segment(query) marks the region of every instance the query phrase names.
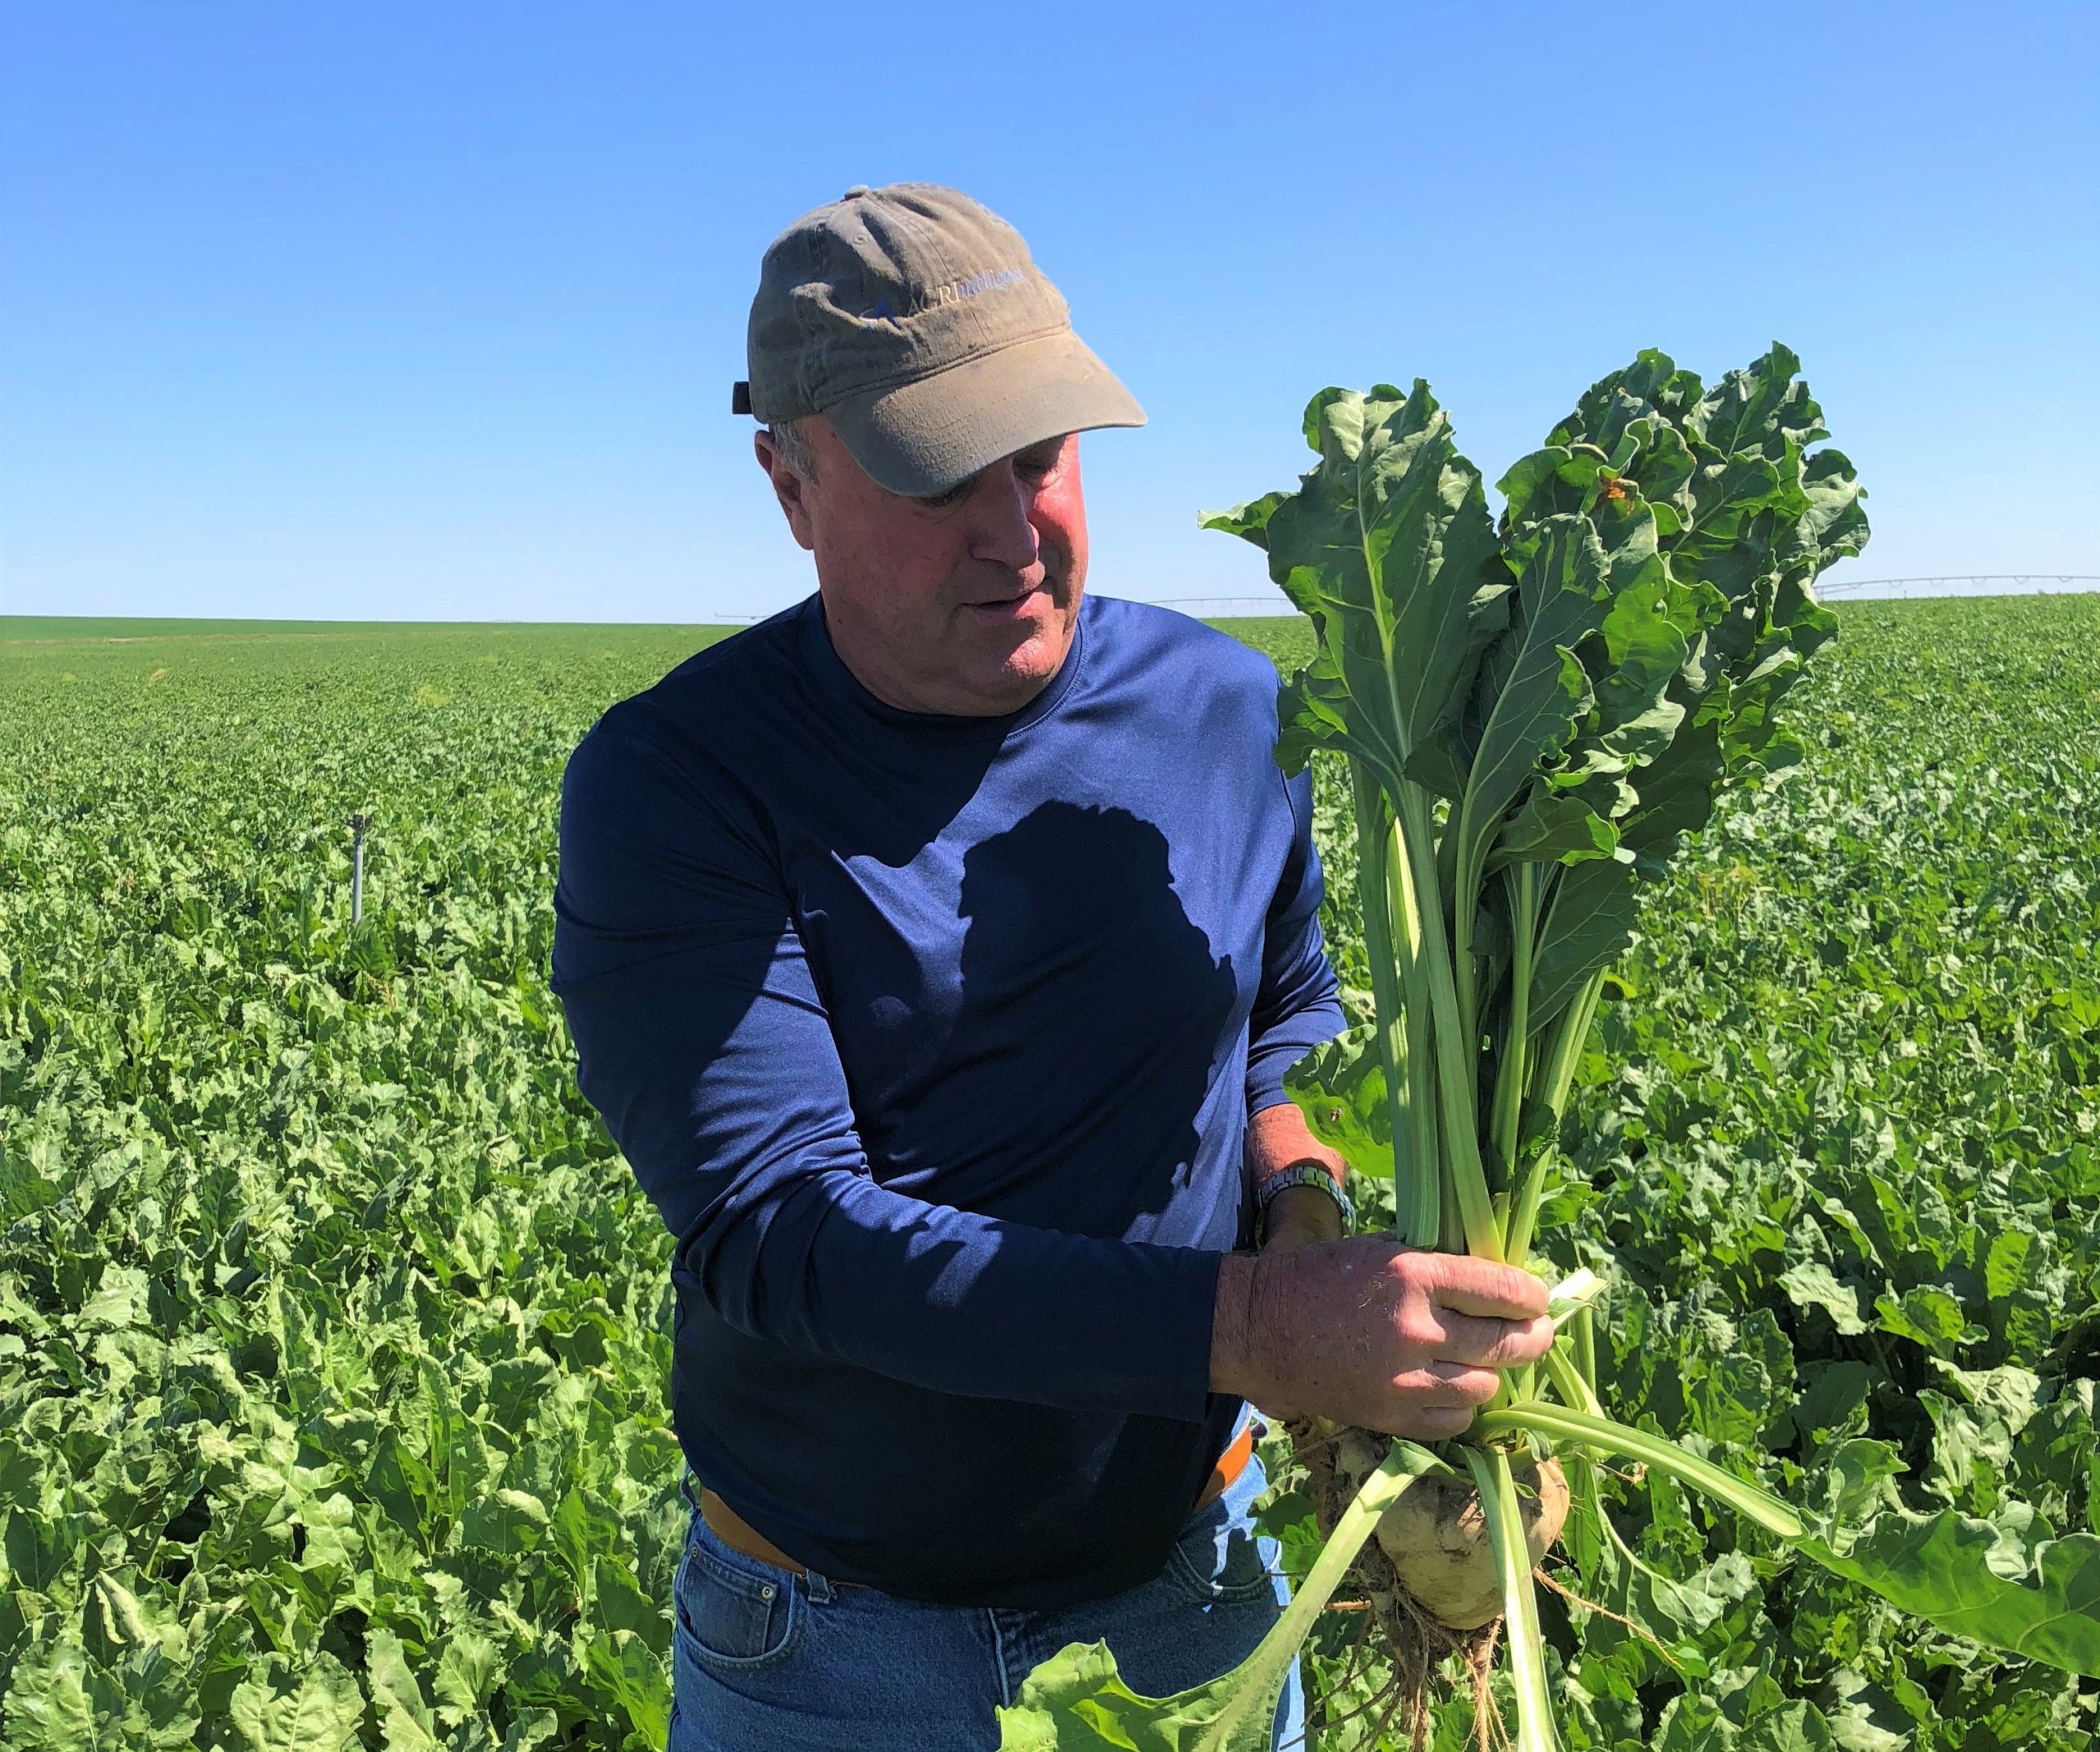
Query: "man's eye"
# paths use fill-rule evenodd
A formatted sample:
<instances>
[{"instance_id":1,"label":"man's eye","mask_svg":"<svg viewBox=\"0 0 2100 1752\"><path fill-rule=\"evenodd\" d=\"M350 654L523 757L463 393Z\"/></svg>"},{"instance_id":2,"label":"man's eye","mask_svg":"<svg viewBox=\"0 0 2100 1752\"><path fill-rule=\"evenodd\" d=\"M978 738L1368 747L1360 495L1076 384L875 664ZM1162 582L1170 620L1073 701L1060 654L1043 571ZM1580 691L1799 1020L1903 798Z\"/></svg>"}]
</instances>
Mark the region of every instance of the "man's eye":
<instances>
[{"instance_id":1,"label":"man's eye","mask_svg":"<svg viewBox=\"0 0 2100 1752\"><path fill-rule=\"evenodd\" d=\"M1057 472L1059 458L1055 455L1046 459L1017 457L1013 463L1016 475L1032 486L1039 486ZM979 477L972 476L940 495L914 497L913 503L929 509L945 509L961 502L970 495Z\"/></svg>"}]
</instances>

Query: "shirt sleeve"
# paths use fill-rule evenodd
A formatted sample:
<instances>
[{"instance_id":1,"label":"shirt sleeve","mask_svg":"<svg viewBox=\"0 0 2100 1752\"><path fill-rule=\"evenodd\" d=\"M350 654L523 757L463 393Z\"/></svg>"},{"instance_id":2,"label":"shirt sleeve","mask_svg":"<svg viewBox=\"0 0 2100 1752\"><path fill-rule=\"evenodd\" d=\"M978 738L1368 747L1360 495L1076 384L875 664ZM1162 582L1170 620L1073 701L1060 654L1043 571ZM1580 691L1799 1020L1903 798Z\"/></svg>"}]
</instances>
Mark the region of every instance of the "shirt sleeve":
<instances>
[{"instance_id":1,"label":"shirt sleeve","mask_svg":"<svg viewBox=\"0 0 2100 1752\"><path fill-rule=\"evenodd\" d=\"M651 741L602 723L571 758L563 792L554 978L578 1050L580 1084L679 1243L680 1262L715 1312L742 1332L937 1390L1084 1410L1148 1412L1191 1421L1205 1417L1217 1254L1058 1233L919 1200L877 1184L855 1127L846 1071L757 806L724 773L677 759Z\"/></svg>"},{"instance_id":2,"label":"shirt sleeve","mask_svg":"<svg viewBox=\"0 0 2100 1752\"><path fill-rule=\"evenodd\" d=\"M1250 1040L1246 1079L1248 1111L1250 1116L1287 1102L1284 1075L1299 1057L1343 1031L1346 1022L1338 997L1338 983L1326 955L1319 917L1324 892L1322 871L1312 836L1312 777L1309 769L1281 781L1292 818L1292 845L1267 916L1262 978L1250 1018Z\"/></svg>"}]
</instances>

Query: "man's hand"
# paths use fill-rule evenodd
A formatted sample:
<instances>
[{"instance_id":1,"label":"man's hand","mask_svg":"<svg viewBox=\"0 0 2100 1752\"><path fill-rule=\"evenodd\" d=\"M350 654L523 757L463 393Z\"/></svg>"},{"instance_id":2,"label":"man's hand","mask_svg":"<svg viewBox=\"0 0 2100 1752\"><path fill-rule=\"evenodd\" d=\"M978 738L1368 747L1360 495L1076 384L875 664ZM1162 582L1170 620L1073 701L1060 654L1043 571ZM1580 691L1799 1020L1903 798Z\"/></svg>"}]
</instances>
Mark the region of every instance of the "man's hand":
<instances>
[{"instance_id":1,"label":"man's hand","mask_svg":"<svg viewBox=\"0 0 2100 1752\"><path fill-rule=\"evenodd\" d=\"M1524 1271L1468 1257L1410 1249L1385 1236L1363 1236L1225 1257L1217 1278L1210 1376L1212 1390L1238 1395L1276 1415L1314 1415L1421 1441L1440 1440L1462 1434L1500 1385L1495 1371L1537 1361L1553 1344L1545 1285Z\"/></svg>"}]
</instances>

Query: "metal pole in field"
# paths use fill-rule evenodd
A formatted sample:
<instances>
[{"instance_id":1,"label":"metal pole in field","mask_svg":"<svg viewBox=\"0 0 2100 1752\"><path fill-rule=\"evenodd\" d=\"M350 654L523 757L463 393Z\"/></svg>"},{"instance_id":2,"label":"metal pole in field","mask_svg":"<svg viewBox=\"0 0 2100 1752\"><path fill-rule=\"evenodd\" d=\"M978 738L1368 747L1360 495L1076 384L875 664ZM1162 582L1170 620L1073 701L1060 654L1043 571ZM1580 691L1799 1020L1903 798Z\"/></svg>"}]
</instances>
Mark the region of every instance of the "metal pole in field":
<instances>
[{"instance_id":1,"label":"metal pole in field","mask_svg":"<svg viewBox=\"0 0 2100 1752\"><path fill-rule=\"evenodd\" d=\"M353 832L353 869L351 894L351 924L354 926L361 922L362 915L364 865L364 834L371 817L366 813L358 813L350 817L349 824Z\"/></svg>"}]
</instances>

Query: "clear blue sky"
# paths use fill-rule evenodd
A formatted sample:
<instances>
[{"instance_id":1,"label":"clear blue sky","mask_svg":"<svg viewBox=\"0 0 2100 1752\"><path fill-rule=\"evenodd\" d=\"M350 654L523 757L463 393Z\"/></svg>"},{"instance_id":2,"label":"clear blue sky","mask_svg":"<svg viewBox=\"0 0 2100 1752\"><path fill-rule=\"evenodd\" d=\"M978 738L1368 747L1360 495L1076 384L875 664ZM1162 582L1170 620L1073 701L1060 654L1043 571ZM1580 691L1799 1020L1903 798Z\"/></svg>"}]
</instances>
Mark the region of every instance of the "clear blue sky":
<instances>
[{"instance_id":1,"label":"clear blue sky","mask_svg":"<svg viewBox=\"0 0 2100 1752\"><path fill-rule=\"evenodd\" d=\"M2075 4L1146 6L553 4L0 0L0 612L691 621L770 611L810 587L727 407L760 253L785 222L855 182L933 179L966 188L1020 226L1090 340L1148 406L1150 427L1087 440L1098 589L1154 599L1262 591L1258 554L1194 527L1196 511L1285 484L1303 466L1298 413L1322 385L1428 376L1490 477L1538 439L1588 381L1653 344L1709 376L1787 340L1870 489L1877 538L1853 575L2100 569L2100 8Z\"/></svg>"}]
</instances>

